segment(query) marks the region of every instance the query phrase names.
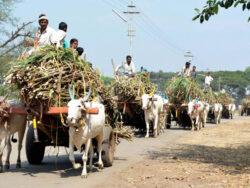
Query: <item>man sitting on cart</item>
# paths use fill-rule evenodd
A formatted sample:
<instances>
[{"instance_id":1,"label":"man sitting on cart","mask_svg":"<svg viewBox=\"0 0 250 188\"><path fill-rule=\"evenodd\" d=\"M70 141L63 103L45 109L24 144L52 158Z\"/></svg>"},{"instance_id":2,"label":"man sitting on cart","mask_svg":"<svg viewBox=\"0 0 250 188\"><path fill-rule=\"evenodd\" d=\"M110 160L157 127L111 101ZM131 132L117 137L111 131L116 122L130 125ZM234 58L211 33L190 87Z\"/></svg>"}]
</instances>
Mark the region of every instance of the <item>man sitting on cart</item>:
<instances>
[{"instance_id":1,"label":"man sitting on cart","mask_svg":"<svg viewBox=\"0 0 250 188\"><path fill-rule=\"evenodd\" d=\"M126 59L126 63L124 62L120 64L120 65L116 67L116 74L120 76L133 77L135 76L135 67L133 61L132 63L132 58L131 56L127 56ZM123 72L119 71L122 67L123 71L121 71Z\"/></svg>"},{"instance_id":2,"label":"man sitting on cart","mask_svg":"<svg viewBox=\"0 0 250 188\"><path fill-rule=\"evenodd\" d=\"M190 62L186 62L185 66L184 66L180 72L179 72L177 76L180 77L181 76L186 77L190 77L191 76L191 72L190 67L191 63Z\"/></svg>"}]
</instances>

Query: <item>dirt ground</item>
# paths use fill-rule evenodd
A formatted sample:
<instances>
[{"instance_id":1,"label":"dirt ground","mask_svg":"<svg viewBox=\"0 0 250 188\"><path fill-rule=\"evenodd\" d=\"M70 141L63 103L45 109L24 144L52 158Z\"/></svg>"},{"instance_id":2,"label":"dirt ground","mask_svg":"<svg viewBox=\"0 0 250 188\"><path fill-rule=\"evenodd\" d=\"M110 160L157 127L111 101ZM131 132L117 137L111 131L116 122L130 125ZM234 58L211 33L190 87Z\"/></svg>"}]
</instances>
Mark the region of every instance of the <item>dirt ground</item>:
<instances>
[{"instance_id":1,"label":"dirt ground","mask_svg":"<svg viewBox=\"0 0 250 188\"><path fill-rule=\"evenodd\" d=\"M108 181L101 182L97 187L166 187L170 188L199 187L230 187L235 188L246 187L250 187L250 119L246 120L232 121L216 127L204 129L198 132L194 132L179 138L176 142L169 145L160 151L154 152L149 152L144 160L128 167L124 170L117 172L108 179Z\"/></svg>"}]
</instances>

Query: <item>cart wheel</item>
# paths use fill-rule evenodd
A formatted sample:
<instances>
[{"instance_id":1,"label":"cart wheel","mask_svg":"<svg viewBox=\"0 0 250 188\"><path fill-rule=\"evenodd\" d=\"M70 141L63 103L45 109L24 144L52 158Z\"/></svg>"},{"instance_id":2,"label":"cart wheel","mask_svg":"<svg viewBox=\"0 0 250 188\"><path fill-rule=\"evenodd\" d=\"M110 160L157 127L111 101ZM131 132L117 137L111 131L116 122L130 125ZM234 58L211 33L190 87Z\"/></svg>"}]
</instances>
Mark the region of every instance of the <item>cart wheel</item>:
<instances>
[{"instance_id":1,"label":"cart wheel","mask_svg":"<svg viewBox=\"0 0 250 188\"><path fill-rule=\"evenodd\" d=\"M169 129L171 128L171 114L168 114L167 117L167 121L166 128Z\"/></svg>"},{"instance_id":2,"label":"cart wheel","mask_svg":"<svg viewBox=\"0 0 250 188\"><path fill-rule=\"evenodd\" d=\"M41 163L43 159L45 150L45 146L42 142L36 143L33 141L35 140L34 137L33 125L32 123L28 129L26 140L26 155L27 159L30 164L41 164ZM42 133L38 128L39 137L40 135L39 139L41 139Z\"/></svg>"},{"instance_id":3,"label":"cart wheel","mask_svg":"<svg viewBox=\"0 0 250 188\"><path fill-rule=\"evenodd\" d=\"M115 147L115 137L111 127L109 126L105 126L104 133L104 141L102 147L103 152L102 153L102 158L104 165L104 167L111 167L113 163Z\"/></svg>"}]
</instances>

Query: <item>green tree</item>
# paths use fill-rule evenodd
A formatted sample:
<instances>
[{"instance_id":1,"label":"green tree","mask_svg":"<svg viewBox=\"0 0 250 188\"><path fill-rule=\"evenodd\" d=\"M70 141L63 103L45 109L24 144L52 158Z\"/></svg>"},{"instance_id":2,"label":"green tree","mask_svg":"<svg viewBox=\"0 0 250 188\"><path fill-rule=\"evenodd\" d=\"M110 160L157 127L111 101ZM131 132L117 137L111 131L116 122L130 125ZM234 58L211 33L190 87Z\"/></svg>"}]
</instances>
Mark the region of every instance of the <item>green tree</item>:
<instances>
[{"instance_id":1,"label":"green tree","mask_svg":"<svg viewBox=\"0 0 250 188\"><path fill-rule=\"evenodd\" d=\"M11 54L12 55L18 52L20 53L20 50L24 47L24 43L27 38L32 36L31 28L27 27L33 22L29 22L21 24L20 23L19 19L13 16L12 14L13 8L15 4L20 2L20 0L0 0L0 52L0 57L2 57L7 56ZM12 31L7 29L8 28L13 28L13 30Z\"/></svg>"},{"instance_id":2,"label":"green tree","mask_svg":"<svg viewBox=\"0 0 250 188\"><path fill-rule=\"evenodd\" d=\"M10 62L18 57L18 56L22 51L25 45L25 41L28 37L32 37L32 28L29 28L32 22L29 22L21 24L20 23L19 19L13 16L12 12L14 7L16 3L20 3L22 1L18 0L0 0L0 95L4 95L9 91L8 86L4 85L3 84L3 78L5 74L9 71L10 66Z\"/></svg>"},{"instance_id":3,"label":"green tree","mask_svg":"<svg viewBox=\"0 0 250 188\"><path fill-rule=\"evenodd\" d=\"M199 19L200 21L200 23L202 23L209 20L211 16L218 14L220 8L229 9L227 8L241 6L242 10L245 11L250 10L250 1L248 0L207 0L206 5L204 6L202 11L196 8L195 11L199 14L192 19L195 20ZM249 16L248 21L250 21L250 17Z\"/></svg>"},{"instance_id":4,"label":"green tree","mask_svg":"<svg viewBox=\"0 0 250 188\"><path fill-rule=\"evenodd\" d=\"M250 66L245 69L245 73L249 75L250 78Z\"/></svg>"}]
</instances>

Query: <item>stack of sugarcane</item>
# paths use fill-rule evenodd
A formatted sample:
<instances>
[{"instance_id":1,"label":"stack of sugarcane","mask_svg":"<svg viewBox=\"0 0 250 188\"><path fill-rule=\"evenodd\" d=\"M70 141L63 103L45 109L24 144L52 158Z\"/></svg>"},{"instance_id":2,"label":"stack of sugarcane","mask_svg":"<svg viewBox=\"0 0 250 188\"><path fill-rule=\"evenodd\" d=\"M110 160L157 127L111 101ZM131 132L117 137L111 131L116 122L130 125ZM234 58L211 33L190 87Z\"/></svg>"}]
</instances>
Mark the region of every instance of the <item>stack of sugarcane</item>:
<instances>
[{"instance_id":1,"label":"stack of sugarcane","mask_svg":"<svg viewBox=\"0 0 250 188\"><path fill-rule=\"evenodd\" d=\"M202 91L199 85L195 80L191 78L181 77L175 77L171 80L170 84L166 90L166 93L170 100L170 102L177 105L186 104L189 102L189 95L191 99L196 99L200 96L201 98L202 92Z\"/></svg>"},{"instance_id":2,"label":"stack of sugarcane","mask_svg":"<svg viewBox=\"0 0 250 188\"><path fill-rule=\"evenodd\" d=\"M46 107L51 106L66 106L70 99L68 90L70 85L76 99L84 96L91 86L95 92L92 92L92 98L99 87L96 82L101 79L98 74L92 69L88 65L88 64L82 61L75 56L73 51L69 50L61 49L50 46L42 49L36 54L29 57L25 59L14 62L14 67L10 74L12 83L17 85L21 99L26 105L30 107L34 107L42 105Z\"/></svg>"},{"instance_id":3,"label":"stack of sugarcane","mask_svg":"<svg viewBox=\"0 0 250 188\"><path fill-rule=\"evenodd\" d=\"M217 101L215 93L211 90L213 89L209 89L207 92L206 90L202 92L201 99L202 101L206 102L211 105L215 104Z\"/></svg>"},{"instance_id":4,"label":"stack of sugarcane","mask_svg":"<svg viewBox=\"0 0 250 188\"><path fill-rule=\"evenodd\" d=\"M233 98L230 94L226 93L218 93L216 97L217 98L217 102L223 105L228 105L233 103L233 101L234 103Z\"/></svg>"},{"instance_id":5,"label":"stack of sugarcane","mask_svg":"<svg viewBox=\"0 0 250 188\"><path fill-rule=\"evenodd\" d=\"M126 77L117 77L115 82L114 85L114 91L116 96L118 96L119 100L125 101L129 101L134 99L139 96L141 96L144 92L146 93L150 93L154 91L155 91L155 86L150 82L149 78L140 73L136 73L135 77L130 78Z\"/></svg>"},{"instance_id":6,"label":"stack of sugarcane","mask_svg":"<svg viewBox=\"0 0 250 188\"><path fill-rule=\"evenodd\" d=\"M84 97L91 87L92 89L90 100L91 100L99 95L101 98L106 110L107 116L107 123L111 123L117 107L112 98L111 90L103 84L103 82L98 72L91 68L88 63L75 55L75 52L69 49L62 49L51 46L47 46L35 54L24 59L13 62L13 65L7 78L10 79L12 84L17 86L21 100L28 107L32 108L43 107L43 109L47 107L58 107L67 106L67 103L70 101L69 88L76 99Z\"/></svg>"},{"instance_id":7,"label":"stack of sugarcane","mask_svg":"<svg viewBox=\"0 0 250 188\"><path fill-rule=\"evenodd\" d=\"M243 107L247 108L250 107L250 96L245 98L242 100L242 103Z\"/></svg>"}]
</instances>

